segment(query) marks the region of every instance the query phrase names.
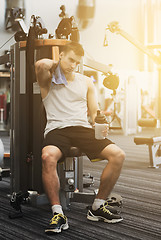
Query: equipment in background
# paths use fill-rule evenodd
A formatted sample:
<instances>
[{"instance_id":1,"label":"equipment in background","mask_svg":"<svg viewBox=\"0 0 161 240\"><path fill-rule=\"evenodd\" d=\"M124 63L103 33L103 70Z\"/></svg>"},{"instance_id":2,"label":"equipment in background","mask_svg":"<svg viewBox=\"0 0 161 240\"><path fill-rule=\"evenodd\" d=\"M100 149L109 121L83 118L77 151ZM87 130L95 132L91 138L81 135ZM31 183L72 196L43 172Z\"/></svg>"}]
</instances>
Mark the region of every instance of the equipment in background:
<instances>
[{"instance_id":1,"label":"equipment in background","mask_svg":"<svg viewBox=\"0 0 161 240\"><path fill-rule=\"evenodd\" d=\"M20 28L18 24L17 24L20 19L24 19L24 10L23 10L19 8L11 8L13 9L9 9L7 15L8 15L6 21L5 29L7 30L12 29L12 31L18 31Z\"/></svg>"},{"instance_id":2,"label":"equipment in background","mask_svg":"<svg viewBox=\"0 0 161 240\"><path fill-rule=\"evenodd\" d=\"M138 126L143 127L156 127L157 125L157 121L155 111L155 104L154 100L149 101L149 96L148 91L143 91L141 88L141 117L142 118L138 119Z\"/></svg>"},{"instance_id":3,"label":"equipment in background","mask_svg":"<svg viewBox=\"0 0 161 240\"><path fill-rule=\"evenodd\" d=\"M33 15L31 17L31 25L33 26L35 37L34 35L35 39L38 39L42 37L42 35L47 33L47 29L46 29L44 24L41 18L41 17ZM15 37L15 41L17 42L27 40L28 32L28 31L25 24L23 20L21 19L22 20L18 20L18 22L21 28L21 31L16 32L15 36L13 37Z\"/></svg>"},{"instance_id":4,"label":"equipment in background","mask_svg":"<svg viewBox=\"0 0 161 240\"><path fill-rule=\"evenodd\" d=\"M31 21L35 30L35 34L36 36L34 37L38 38L36 39L41 38L42 34L46 34L47 33L47 29L45 27L44 22L43 22L41 17L39 16L32 15L31 17Z\"/></svg>"},{"instance_id":5,"label":"equipment in background","mask_svg":"<svg viewBox=\"0 0 161 240\"><path fill-rule=\"evenodd\" d=\"M27 200L29 196L29 192L25 191L27 192L21 192L21 191L17 193L15 192L13 192L10 199L10 205L17 211L9 212L9 218L13 219L23 217L22 209L21 208L21 204L27 202Z\"/></svg>"},{"instance_id":6,"label":"equipment in background","mask_svg":"<svg viewBox=\"0 0 161 240\"><path fill-rule=\"evenodd\" d=\"M139 119L138 120L138 126L143 127L151 127L155 128L157 125L157 119L153 118L141 118Z\"/></svg>"},{"instance_id":7,"label":"equipment in background","mask_svg":"<svg viewBox=\"0 0 161 240\"><path fill-rule=\"evenodd\" d=\"M103 81L103 85L107 88L111 90L113 90L113 94L111 94L113 102L114 102L114 107L112 117L110 121L109 122L110 125L114 120L118 120L117 121L119 125L114 127L111 126L108 128L113 129L122 129L121 123L121 119L120 118L117 114L116 111L117 107L116 98L116 89L118 88L119 84L119 76L117 74L113 74L111 71L107 71L109 72L103 74L106 76L104 80Z\"/></svg>"},{"instance_id":8,"label":"equipment in background","mask_svg":"<svg viewBox=\"0 0 161 240\"><path fill-rule=\"evenodd\" d=\"M94 18L95 12L95 0L79 0L79 4L77 8L77 14L79 30L83 30L89 27L92 23Z\"/></svg>"},{"instance_id":9,"label":"equipment in background","mask_svg":"<svg viewBox=\"0 0 161 240\"><path fill-rule=\"evenodd\" d=\"M113 112L111 116L112 118L109 122L109 129L112 129L121 130L122 128L121 118L117 115L117 109L116 94L116 90L113 90L113 94L111 94L114 105L114 107ZM111 126L111 122L112 124L114 120L116 120L118 125L116 126Z\"/></svg>"},{"instance_id":10,"label":"equipment in background","mask_svg":"<svg viewBox=\"0 0 161 240\"><path fill-rule=\"evenodd\" d=\"M67 16L65 12L65 7L63 4L60 8L62 12L59 15L62 19L59 24L55 32L56 34L56 38L61 39L67 39L72 41L79 42L80 38L78 28L77 28L75 20L73 16L72 15L69 19Z\"/></svg>"},{"instance_id":11,"label":"equipment in background","mask_svg":"<svg viewBox=\"0 0 161 240\"><path fill-rule=\"evenodd\" d=\"M142 145L146 144L148 146L149 152L149 164L150 162L149 167L152 168L159 168L159 165L161 165L161 137L159 136L136 136L135 138L134 136L134 141L136 145Z\"/></svg>"},{"instance_id":12,"label":"equipment in background","mask_svg":"<svg viewBox=\"0 0 161 240\"><path fill-rule=\"evenodd\" d=\"M156 118L140 118L138 121L138 126L142 127L142 132L145 133L148 129L148 134L140 135L134 137L134 141L136 145L142 145L146 144L148 146L149 154L149 167L152 168L158 168L161 163L161 137L157 127L156 129L157 123L158 122ZM152 134L150 134L150 130L152 130Z\"/></svg>"},{"instance_id":13,"label":"equipment in background","mask_svg":"<svg viewBox=\"0 0 161 240\"><path fill-rule=\"evenodd\" d=\"M161 61L161 54L158 50L158 53L156 54L152 51L143 45L143 44L136 40L126 32L120 28L118 22L114 21L107 25L106 31L109 30L110 32L119 34L135 46L154 61L158 66L158 85L157 92L157 118L161 125L161 67L160 69ZM154 48L155 50L155 45Z\"/></svg>"},{"instance_id":14,"label":"equipment in background","mask_svg":"<svg viewBox=\"0 0 161 240\"><path fill-rule=\"evenodd\" d=\"M6 4L5 19L5 28L6 30L19 31L20 29L20 27L18 23L19 19L24 20L25 16L25 13L24 0L6 0Z\"/></svg>"},{"instance_id":15,"label":"equipment in background","mask_svg":"<svg viewBox=\"0 0 161 240\"><path fill-rule=\"evenodd\" d=\"M106 77L105 78L103 81L103 84L105 87L114 91L116 91L117 87L118 89L119 83L119 76L117 74L113 74L110 70L108 73L104 73Z\"/></svg>"}]
</instances>

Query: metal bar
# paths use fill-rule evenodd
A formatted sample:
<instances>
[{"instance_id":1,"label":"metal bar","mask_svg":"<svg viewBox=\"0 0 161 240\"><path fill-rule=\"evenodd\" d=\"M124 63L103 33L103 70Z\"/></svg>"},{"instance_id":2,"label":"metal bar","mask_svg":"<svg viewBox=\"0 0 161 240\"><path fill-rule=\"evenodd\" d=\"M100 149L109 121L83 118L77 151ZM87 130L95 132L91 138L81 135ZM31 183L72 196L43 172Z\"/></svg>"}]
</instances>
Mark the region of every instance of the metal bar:
<instances>
[{"instance_id":1,"label":"metal bar","mask_svg":"<svg viewBox=\"0 0 161 240\"><path fill-rule=\"evenodd\" d=\"M101 63L89 58L85 57L84 60L83 65L89 67L93 69L104 73L109 73L107 72L111 71L112 66L106 65Z\"/></svg>"},{"instance_id":2,"label":"metal bar","mask_svg":"<svg viewBox=\"0 0 161 240\"><path fill-rule=\"evenodd\" d=\"M10 62L10 54L6 54L1 56L0 57L0 65L5 64L9 62Z\"/></svg>"},{"instance_id":3,"label":"metal bar","mask_svg":"<svg viewBox=\"0 0 161 240\"><path fill-rule=\"evenodd\" d=\"M121 29L120 28L119 34L126 39L140 50L144 53L148 55L149 57L153 59L156 64L161 64L161 60L160 57L156 56L153 52L143 45L143 44L136 40L127 33Z\"/></svg>"},{"instance_id":4,"label":"metal bar","mask_svg":"<svg viewBox=\"0 0 161 240\"><path fill-rule=\"evenodd\" d=\"M150 166L148 167L154 167L155 169L156 166L154 164L153 158L152 145L149 144L148 146L149 150L149 154Z\"/></svg>"},{"instance_id":5,"label":"metal bar","mask_svg":"<svg viewBox=\"0 0 161 240\"><path fill-rule=\"evenodd\" d=\"M107 30L112 31L110 32L119 34L135 46L144 53L148 55L148 56L154 60L154 62L160 65L161 63L161 59L160 57L156 55L150 50L140 42L139 41L135 39L126 32L119 27L118 22L111 22L106 29Z\"/></svg>"}]
</instances>

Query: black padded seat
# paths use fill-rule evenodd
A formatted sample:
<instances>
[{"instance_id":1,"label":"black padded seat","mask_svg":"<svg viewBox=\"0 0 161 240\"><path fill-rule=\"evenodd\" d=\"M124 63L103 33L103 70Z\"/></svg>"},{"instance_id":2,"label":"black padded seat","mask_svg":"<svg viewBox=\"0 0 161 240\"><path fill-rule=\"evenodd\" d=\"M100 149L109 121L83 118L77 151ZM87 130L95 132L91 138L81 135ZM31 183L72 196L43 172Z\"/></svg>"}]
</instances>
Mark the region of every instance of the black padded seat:
<instances>
[{"instance_id":1,"label":"black padded seat","mask_svg":"<svg viewBox=\"0 0 161 240\"><path fill-rule=\"evenodd\" d=\"M68 158L69 157L78 157L84 155L79 148L75 147L71 147L70 150Z\"/></svg>"}]
</instances>

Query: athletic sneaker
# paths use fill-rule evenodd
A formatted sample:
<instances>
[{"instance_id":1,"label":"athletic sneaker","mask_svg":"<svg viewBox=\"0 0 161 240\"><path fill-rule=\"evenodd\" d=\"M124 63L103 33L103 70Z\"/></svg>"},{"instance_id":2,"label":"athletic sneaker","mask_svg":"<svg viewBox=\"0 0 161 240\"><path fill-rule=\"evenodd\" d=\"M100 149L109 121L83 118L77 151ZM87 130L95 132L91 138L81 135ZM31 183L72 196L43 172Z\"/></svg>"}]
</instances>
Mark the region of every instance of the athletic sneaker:
<instances>
[{"instance_id":1,"label":"athletic sneaker","mask_svg":"<svg viewBox=\"0 0 161 240\"><path fill-rule=\"evenodd\" d=\"M103 205L113 214L119 214L122 212L120 210L115 208L115 207L109 205L107 201L105 201ZM92 206L87 206L88 211L89 210L92 210Z\"/></svg>"},{"instance_id":2,"label":"athletic sneaker","mask_svg":"<svg viewBox=\"0 0 161 240\"><path fill-rule=\"evenodd\" d=\"M116 214L112 213L107 207L105 202L104 204L99 207L101 208L98 208L98 209L94 211L92 208L88 210L87 217L88 220L95 221L103 221L109 223L116 223L121 221L124 219L118 214Z\"/></svg>"},{"instance_id":3,"label":"athletic sneaker","mask_svg":"<svg viewBox=\"0 0 161 240\"><path fill-rule=\"evenodd\" d=\"M49 234L56 233L60 233L62 229L63 230L67 230L69 228L68 223L67 217L66 216L59 213L54 213L54 215L52 219L51 219L48 227L45 231L45 233Z\"/></svg>"}]
</instances>

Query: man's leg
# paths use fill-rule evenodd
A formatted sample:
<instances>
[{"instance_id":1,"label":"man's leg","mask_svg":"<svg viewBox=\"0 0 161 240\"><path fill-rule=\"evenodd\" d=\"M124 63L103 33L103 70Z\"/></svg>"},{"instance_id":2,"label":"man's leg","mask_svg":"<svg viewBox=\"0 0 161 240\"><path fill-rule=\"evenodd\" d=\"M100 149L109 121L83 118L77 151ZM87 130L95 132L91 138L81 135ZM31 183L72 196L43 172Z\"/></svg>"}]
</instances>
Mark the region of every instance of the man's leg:
<instances>
[{"instance_id":1,"label":"man's leg","mask_svg":"<svg viewBox=\"0 0 161 240\"><path fill-rule=\"evenodd\" d=\"M89 209L87 216L88 219L94 221L99 221L99 220L110 223L116 223L121 221L124 219L118 214L117 210L107 205L107 202L105 201L111 192L114 186L117 181L120 174L123 163L125 156L124 152L118 147L114 144L110 144L103 149L99 157L103 159L107 159L109 161L108 162L102 173L100 180L100 184L98 193L95 199L91 209Z\"/></svg>"},{"instance_id":2,"label":"man's leg","mask_svg":"<svg viewBox=\"0 0 161 240\"><path fill-rule=\"evenodd\" d=\"M57 172L57 163L60 158L61 158L62 154L60 150L55 146L47 146L43 148L42 153L42 178L44 186L45 191L48 197L50 203L52 207L53 216L48 227L45 231L45 232L50 234L53 233L60 233L62 229L65 230L69 228L67 219L62 210L62 208L60 204L59 195L59 191L60 187L59 178Z\"/></svg>"},{"instance_id":3,"label":"man's leg","mask_svg":"<svg viewBox=\"0 0 161 240\"><path fill-rule=\"evenodd\" d=\"M103 159L107 159L108 161L108 162L102 173L100 180L99 192L98 193L96 197L96 198L103 199L105 200L111 192L120 175L121 170L123 165L123 162L125 158L125 154L124 151L114 144L111 144L106 147L103 150L100 154L100 157Z\"/></svg>"},{"instance_id":4,"label":"man's leg","mask_svg":"<svg viewBox=\"0 0 161 240\"><path fill-rule=\"evenodd\" d=\"M53 205L60 204L59 195L59 191L60 185L58 176L57 171L57 163L59 159L60 159L62 155L61 151L57 147L53 146L47 146L43 148L42 153L42 178L44 186L45 191L52 206Z\"/></svg>"}]
</instances>

